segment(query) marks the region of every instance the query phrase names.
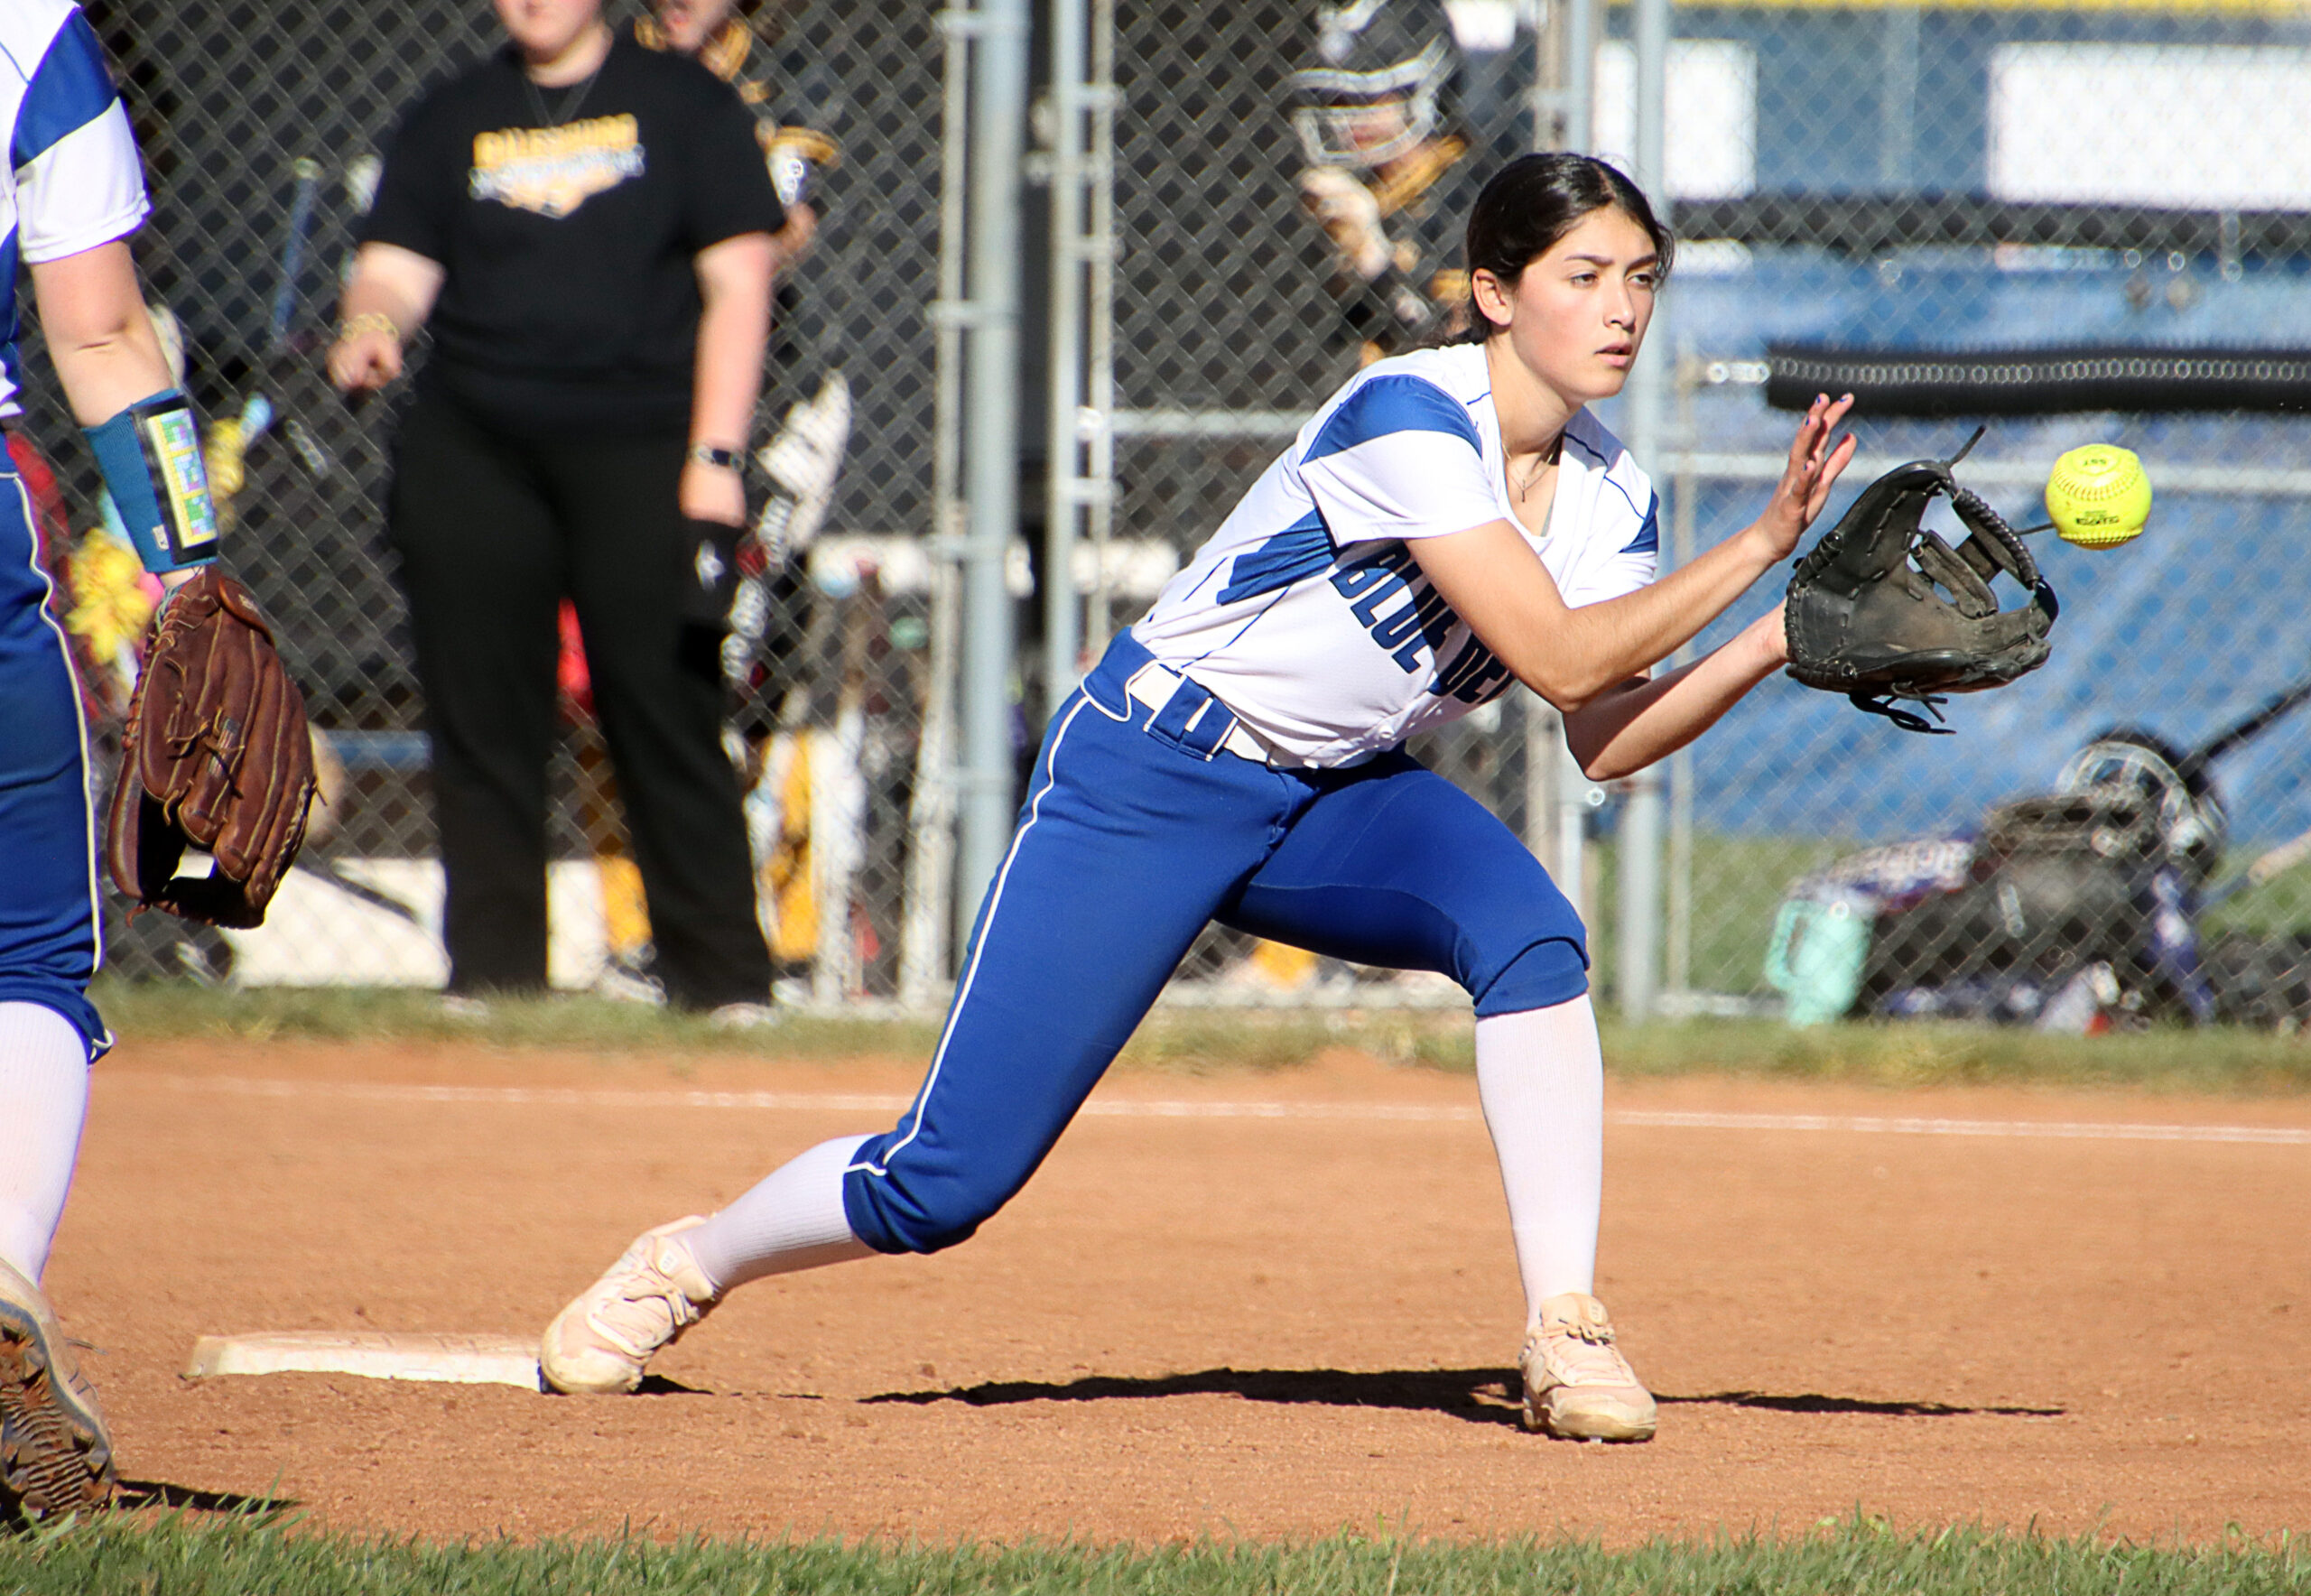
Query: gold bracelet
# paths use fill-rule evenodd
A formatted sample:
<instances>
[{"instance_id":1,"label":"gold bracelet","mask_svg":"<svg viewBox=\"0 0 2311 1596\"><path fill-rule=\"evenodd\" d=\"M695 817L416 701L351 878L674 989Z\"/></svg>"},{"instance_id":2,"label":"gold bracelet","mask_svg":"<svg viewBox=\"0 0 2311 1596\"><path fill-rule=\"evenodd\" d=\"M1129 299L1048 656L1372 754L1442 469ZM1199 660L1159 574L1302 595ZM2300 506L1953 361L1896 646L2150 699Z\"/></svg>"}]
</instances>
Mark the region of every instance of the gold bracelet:
<instances>
[{"instance_id":1,"label":"gold bracelet","mask_svg":"<svg viewBox=\"0 0 2311 1596\"><path fill-rule=\"evenodd\" d=\"M378 332L389 335L399 344L402 336L400 328L388 315L378 311L369 311L354 316L341 322L339 330L339 342L348 341L368 333Z\"/></svg>"}]
</instances>

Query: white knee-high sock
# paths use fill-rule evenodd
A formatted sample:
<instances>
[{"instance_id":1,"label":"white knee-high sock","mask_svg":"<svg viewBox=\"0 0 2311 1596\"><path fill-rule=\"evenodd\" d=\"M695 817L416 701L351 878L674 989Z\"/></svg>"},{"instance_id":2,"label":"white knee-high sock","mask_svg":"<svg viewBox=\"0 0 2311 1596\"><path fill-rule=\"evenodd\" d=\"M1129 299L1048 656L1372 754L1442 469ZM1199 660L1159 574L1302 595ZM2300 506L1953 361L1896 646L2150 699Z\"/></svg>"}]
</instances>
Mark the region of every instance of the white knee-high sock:
<instances>
[{"instance_id":1,"label":"white knee-high sock","mask_svg":"<svg viewBox=\"0 0 2311 1596\"><path fill-rule=\"evenodd\" d=\"M36 1284L41 1278L69 1191L88 1105L89 1065L88 1047L77 1030L52 1008L30 1002L0 1002L0 1257Z\"/></svg>"},{"instance_id":2,"label":"white knee-high sock","mask_svg":"<svg viewBox=\"0 0 2311 1596\"><path fill-rule=\"evenodd\" d=\"M854 1153L868 1137L859 1135L821 1143L791 1160L683 1237L704 1275L722 1291L760 1277L871 1256L874 1250L857 1239L849 1226L843 1202L843 1174Z\"/></svg>"},{"instance_id":3,"label":"white knee-high sock","mask_svg":"<svg viewBox=\"0 0 2311 1596\"><path fill-rule=\"evenodd\" d=\"M1592 1292L1601 1201L1602 1107L1601 1057L1592 1007L1586 995L1551 1007L1480 1018L1475 1028L1475 1058L1480 1104L1496 1149L1530 1322L1545 1300L1565 1292Z\"/></svg>"}]
</instances>

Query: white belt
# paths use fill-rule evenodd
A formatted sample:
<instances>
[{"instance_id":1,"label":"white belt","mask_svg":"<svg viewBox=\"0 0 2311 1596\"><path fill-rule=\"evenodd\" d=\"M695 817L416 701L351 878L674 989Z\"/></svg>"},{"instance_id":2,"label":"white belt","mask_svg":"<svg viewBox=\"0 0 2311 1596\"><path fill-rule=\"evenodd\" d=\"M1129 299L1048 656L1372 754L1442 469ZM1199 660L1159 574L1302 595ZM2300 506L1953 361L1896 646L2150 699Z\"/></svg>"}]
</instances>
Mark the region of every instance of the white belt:
<instances>
[{"instance_id":1,"label":"white belt","mask_svg":"<svg viewBox=\"0 0 2311 1596\"><path fill-rule=\"evenodd\" d=\"M1189 680L1160 663L1150 663L1133 674L1126 684L1129 698L1159 714ZM1198 719L1210 715L1225 715L1234 722L1216 747L1258 764L1270 763L1270 754L1259 738L1248 730L1219 699L1214 696L1200 713ZM1191 734L1196 722L1190 722Z\"/></svg>"}]
</instances>

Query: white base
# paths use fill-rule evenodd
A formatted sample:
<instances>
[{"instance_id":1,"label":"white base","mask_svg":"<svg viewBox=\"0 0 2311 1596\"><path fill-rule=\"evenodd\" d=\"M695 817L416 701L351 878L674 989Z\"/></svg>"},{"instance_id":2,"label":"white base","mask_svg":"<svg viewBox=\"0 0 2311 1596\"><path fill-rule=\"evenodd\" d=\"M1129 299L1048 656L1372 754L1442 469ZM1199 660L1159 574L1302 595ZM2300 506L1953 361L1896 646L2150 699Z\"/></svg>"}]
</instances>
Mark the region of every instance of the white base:
<instances>
[{"instance_id":1,"label":"white base","mask_svg":"<svg viewBox=\"0 0 2311 1596\"><path fill-rule=\"evenodd\" d=\"M472 1384L494 1383L542 1391L536 1341L509 1336L357 1332L306 1332L199 1337L183 1378L191 1379L222 1376L300 1372L347 1374L364 1378Z\"/></svg>"}]
</instances>

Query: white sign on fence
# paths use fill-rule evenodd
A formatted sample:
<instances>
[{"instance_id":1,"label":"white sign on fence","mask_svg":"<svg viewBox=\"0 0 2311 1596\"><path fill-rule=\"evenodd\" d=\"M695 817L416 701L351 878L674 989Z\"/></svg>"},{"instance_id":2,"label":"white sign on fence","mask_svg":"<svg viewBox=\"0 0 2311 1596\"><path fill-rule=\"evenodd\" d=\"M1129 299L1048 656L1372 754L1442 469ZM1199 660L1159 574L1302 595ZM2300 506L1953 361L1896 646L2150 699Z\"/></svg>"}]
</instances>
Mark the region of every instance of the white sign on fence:
<instances>
[{"instance_id":1,"label":"white sign on fence","mask_svg":"<svg viewBox=\"0 0 2311 1596\"><path fill-rule=\"evenodd\" d=\"M2295 209L2311 205L2311 50L2086 43L2019 43L2000 46L1991 56L1988 177L1991 192L2008 200L2055 202L2128 203L2199 209L2224 208Z\"/></svg>"}]
</instances>

